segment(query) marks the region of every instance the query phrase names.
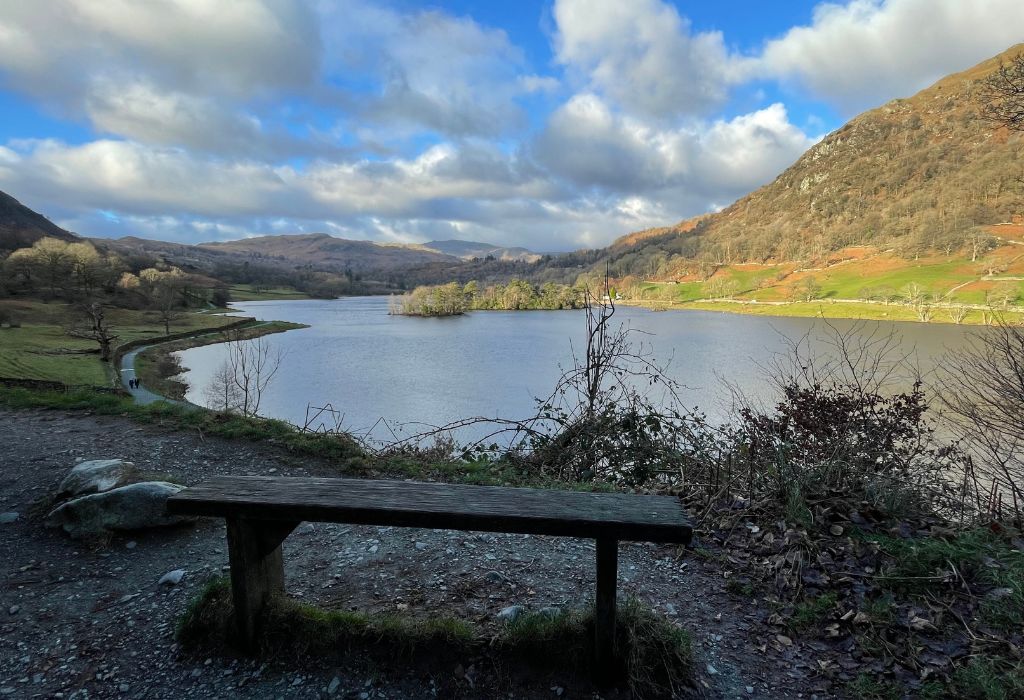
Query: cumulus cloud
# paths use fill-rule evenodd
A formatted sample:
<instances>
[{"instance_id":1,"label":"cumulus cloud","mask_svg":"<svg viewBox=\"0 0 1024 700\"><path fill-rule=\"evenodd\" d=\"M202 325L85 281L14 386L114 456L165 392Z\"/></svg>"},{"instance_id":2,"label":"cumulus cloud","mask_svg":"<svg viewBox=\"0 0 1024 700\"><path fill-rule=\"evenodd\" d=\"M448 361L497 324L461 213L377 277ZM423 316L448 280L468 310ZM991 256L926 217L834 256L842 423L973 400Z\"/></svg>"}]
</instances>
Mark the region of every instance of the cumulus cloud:
<instances>
[{"instance_id":1,"label":"cumulus cloud","mask_svg":"<svg viewBox=\"0 0 1024 700\"><path fill-rule=\"evenodd\" d=\"M426 127L446 136L497 135L523 125L526 116L517 102L518 97L558 86L554 78L533 74L526 66L524 55L503 30L484 26L467 17L458 17L435 10L404 12L360 0L346 0L321 6L327 52L327 70L347 91L348 105L365 122L372 123L376 131L397 126ZM359 84L348 85L345 77L353 73L360 76ZM374 78L374 85L368 90L364 84L367 76Z\"/></svg>"},{"instance_id":2,"label":"cumulus cloud","mask_svg":"<svg viewBox=\"0 0 1024 700\"><path fill-rule=\"evenodd\" d=\"M574 97L554 114L535 145L536 158L553 172L580 186L602 188L626 194L635 193L652 194L660 191L684 189L691 197L696 195L720 200L732 194L741 194L768 181L800 156L815 141L789 122L785 106L778 104L727 121L691 122L679 127L658 128L629 116L617 114L596 95L586 94Z\"/></svg>"},{"instance_id":3,"label":"cumulus cloud","mask_svg":"<svg viewBox=\"0 0 1024 700\"><path fill-rule=\"evenodd\" d=\"M693 33L689 22L671 5L660 0L556 0L553 13L557 28L555 39L558 61L585 77L589 89L607 96L624 109L647 117L664 118L703 113L723 102L733 76L732 61L720 32Z\"/></svg>"},{"instance_id":4,"label":"cumulus cloud","mask_svg":"<svg viewBox=\"0 0 1024 700\"><path fill-rule=\"evenodd\" d=\"M1024 4L1019 0L853 0L847 4L823 3L816 7L811 25L790 29L784 36L766 43L762 54L745 62L740 70L749 76L797 80L817 97L826 99L850 113L881 104L898 96L907 96L949 73L970 67L1024 39Z\"/></svg>"}]
</instances>

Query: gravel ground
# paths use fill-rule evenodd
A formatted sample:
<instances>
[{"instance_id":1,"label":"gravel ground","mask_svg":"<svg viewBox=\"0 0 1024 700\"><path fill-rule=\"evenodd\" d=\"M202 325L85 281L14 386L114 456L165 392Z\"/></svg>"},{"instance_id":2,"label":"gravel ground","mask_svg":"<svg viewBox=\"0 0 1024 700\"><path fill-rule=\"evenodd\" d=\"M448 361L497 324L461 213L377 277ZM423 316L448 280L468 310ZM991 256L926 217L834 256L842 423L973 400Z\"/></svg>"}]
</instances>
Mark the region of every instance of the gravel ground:
<instances>
[{"instance_id":1,"label":"gravel ground","mask_svg":"<svg viewBox=\"0 0 1024 700\"><path fill-rule=\"evenodd\" d=\"M329 466L263 445L214 439L135 424L126 419L74 413L0 410L0 513L18 512L17 521L0 525L0 698L56 697L61 698L447 698L598 698L586 680L556 673L549 676L508 671L497 658L468 658L454 665L399 657L384 663L355 649L336 659L277 659L263 662L225 656L196 656L180 649L174 639L175 624L207 579L228 570L223 523L207 519L194 526L116 536L102 545L86 545L42 526L41 506L76 459L124 458L145 470L165 472L181 483L193 484L213 474L331 475ZM310 523L300 526L284 543L288 594L324 606L372 611L405 611L419 616L442 611L493 626L497 612L510 605L571 607L586 604L593 594L594 548L591 540ZM714 698L825 698L834 696L815 675L814 648L778 644L764 622L769 612L725 590L725 580L715 567L716 552L702 557L673 547L624 543L620 550L619 588L692 632L697 656L699 695ZM162 575L178 568L187 572L178 585L157 585Z\"/></svg>"}]
</instances>

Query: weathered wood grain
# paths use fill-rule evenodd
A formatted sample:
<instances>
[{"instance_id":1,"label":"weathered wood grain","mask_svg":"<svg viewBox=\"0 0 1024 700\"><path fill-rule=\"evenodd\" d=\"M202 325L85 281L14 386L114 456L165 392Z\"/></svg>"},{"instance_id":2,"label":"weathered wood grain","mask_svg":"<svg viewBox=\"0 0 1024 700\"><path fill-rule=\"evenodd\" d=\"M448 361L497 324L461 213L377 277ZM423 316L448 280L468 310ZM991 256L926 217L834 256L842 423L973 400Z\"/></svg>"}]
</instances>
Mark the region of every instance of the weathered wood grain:
<instances>
[{"instance_id":1,"label":"weathered wood grain","mask_svg":"<svg viewBox=\"0 0 1024 700\"><path fill-rule=\"evenodd\" d=\"M168 499L169 514L290 521L315 521L564 536L603 539L689 544L693 530L679 500L674 497L615 493L589 493L541 489L474 486L398 481L350 479L220 476L187 489Z\"/></svg>"}]
</instances>

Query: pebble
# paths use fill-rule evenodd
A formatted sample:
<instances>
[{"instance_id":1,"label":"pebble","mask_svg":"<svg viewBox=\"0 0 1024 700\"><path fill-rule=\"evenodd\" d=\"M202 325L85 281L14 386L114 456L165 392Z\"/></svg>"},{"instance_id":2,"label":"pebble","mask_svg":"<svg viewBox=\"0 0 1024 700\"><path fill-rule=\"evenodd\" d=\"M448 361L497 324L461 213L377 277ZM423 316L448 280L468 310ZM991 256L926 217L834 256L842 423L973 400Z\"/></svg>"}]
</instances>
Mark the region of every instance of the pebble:
<instances>
[{"instance_id":1,"label":"pebble","mask_svg":"<svg viewBox=\"0 0 1024 700\"><path fill-rule=\"evenodd\" d=\"M158 585L175 585L179 583L186 573L184 569L176 569L165 574L159 579Z\"/></svg>"},{"instance_id":2,"label":"pebble","mask_svg":"<svg viewBox=\"0 0 1024 700\"><path fill-rule=\"evenodd\" d=\"M418 542L418 541L414 543L415 549L422 551L427 549L427 544L423 542Z\"/></svg>"},{"instance_id":3,"label":"pebble","mask_svg":"<svg viewBox=\"0 0 1024 700\"><path fill-rule=\"evenodd\" d=\"M316 527L311 523L304 523L296 530L297 534L301 534L301 535L314 533Z\"/></svg>"},{"instance_id":4,"label":"pebble","mask_svg":"<svg viewBox=\"0 0 1024 700\"><path fill-rule=\"evenodd\" d=\"M514 605L505 608L497 614L497 619L512 622L525 612L525 607L521 605Z\"/></svg>"},{"instance_id":5,"label":"pebble","mask_svg":"<svg viewBox=\"0 0 1024 700\"><path fill-rule=\"evenodd\" d=\"M339 677L335 676L328 685L327 690L328 695L334 695L337 691L340 686L341 682Z\"/></svg>"},{"instance_id":6,"label":"pebble","mask_svg":"<svg viewBox=\"0 0 1024 700\"><path fill-rule=\"evenodd\" d=\"M13 605L9 607L8 612L12 616L17 614L20 610L20 605Z\"/></svg>"},{"instance_id":7,"label":"pebble","mask_svg":"<svg viewBox=\"0 0 1024 700\"><path fill-rule=\"evenodd\" d=\"M718 670L712 665L711 664L707 664L706 669L708 674L711 675L716 675L718 674Z\"/></svg>"},{"instance_id":8,"label":"pebble","mask_svg":"<svg viewBox=\"0 0 1024 700\"><path fill-rule=\"evenodd\" d=\"M0 524L9 524L13 523L19 519L19 513L15 512L7 512L3 513L0 513Z\"/></svg>"},{"instance_id":9,"label":"pebble","mask_svg":"<svg viewBox=\"0 0 1024 700\"><path fill-rule=\"evenodd\" d=\"M754 687L752 686L746 686L745 689L746 693L752 695L754 692Z\"/></svg>"},{"instance_id":10,"label":"pebble","mask_svg":"<svg viewBox=\"0 0 1024 700\"><path fill-rule=\"evenodd\" d=\"M137 541L130 541L125 544L125 548L130 550L135 549L137 545Z\"/></svg>"}]
</instances>

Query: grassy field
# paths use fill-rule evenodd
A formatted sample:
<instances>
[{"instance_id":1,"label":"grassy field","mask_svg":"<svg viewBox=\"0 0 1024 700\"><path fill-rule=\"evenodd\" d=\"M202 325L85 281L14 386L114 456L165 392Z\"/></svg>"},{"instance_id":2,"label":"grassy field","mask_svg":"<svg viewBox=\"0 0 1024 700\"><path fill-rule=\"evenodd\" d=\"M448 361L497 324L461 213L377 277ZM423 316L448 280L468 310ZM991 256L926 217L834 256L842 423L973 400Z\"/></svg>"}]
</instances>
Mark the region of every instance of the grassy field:
<instances>
[{"instance_id":1,"label":"grassy field","mask_svg":"<svg viewBox=\"0 0 1024 700\"><path fill-rule=\"evenodd\" d=\"M20 328L0 328L0 377L58 381L72 385L110 385L113 377L112 368L99 360L97 343L68 336L65 329L75 320L72 308L67 303L0 300L0 309L12 314L22 323ZM110 309L106 317L119 337L118 344L142 338L155 338L164 335L164 326L155 312L120 309ZM185 314L171 324L171 333L219 327L237 320L220 314L194 312Z\"/></svg>"},{"instance_id":2,"label":"grassy field","mask_svg":"<svg viewBox=\"0 0 1024 700\"><path fill-rule=\"evenodd\" d=\"M976 261L961 257L935 256L908 261L890 253L879 253L864 249L860 257L853 257L814 269L797 269L796 265L745 265L722 266L707 280L681 278L673 282L643 282L633 289L629 301L643 305L709 309L761 315L920 321L918 313L907 301L913 288L932 304L956 304L981 307L991 303L1003 311L1024 311L1024 250L1019 246L1005 246ZM808 302L777 304L797 298L808 279L813 280L815 300ZM954 314L939 306L933 306L931 322L955 323ZM964 323L984 323L986 315L980 309L968 311ZM991 292L1010 291L1009 307L992 301ZM993 259L997 262L995 275L988 275ZM895 303L870 303L887 297ZM737 302L773 302L764 305Z\"/></svg>"},{"instance_id":3,"label":"grassy field","mask_svg":"<svg viewBox=\"0 0 1024 700\"><path fill-rule=\"evenodd\" d=\"M309 296L290 287L279 287L261 288L257 291L252 285L244 285L240 284L231 286L229 292L232 301L256 301L309 299Z\"/></svg>"}]
</instances>

